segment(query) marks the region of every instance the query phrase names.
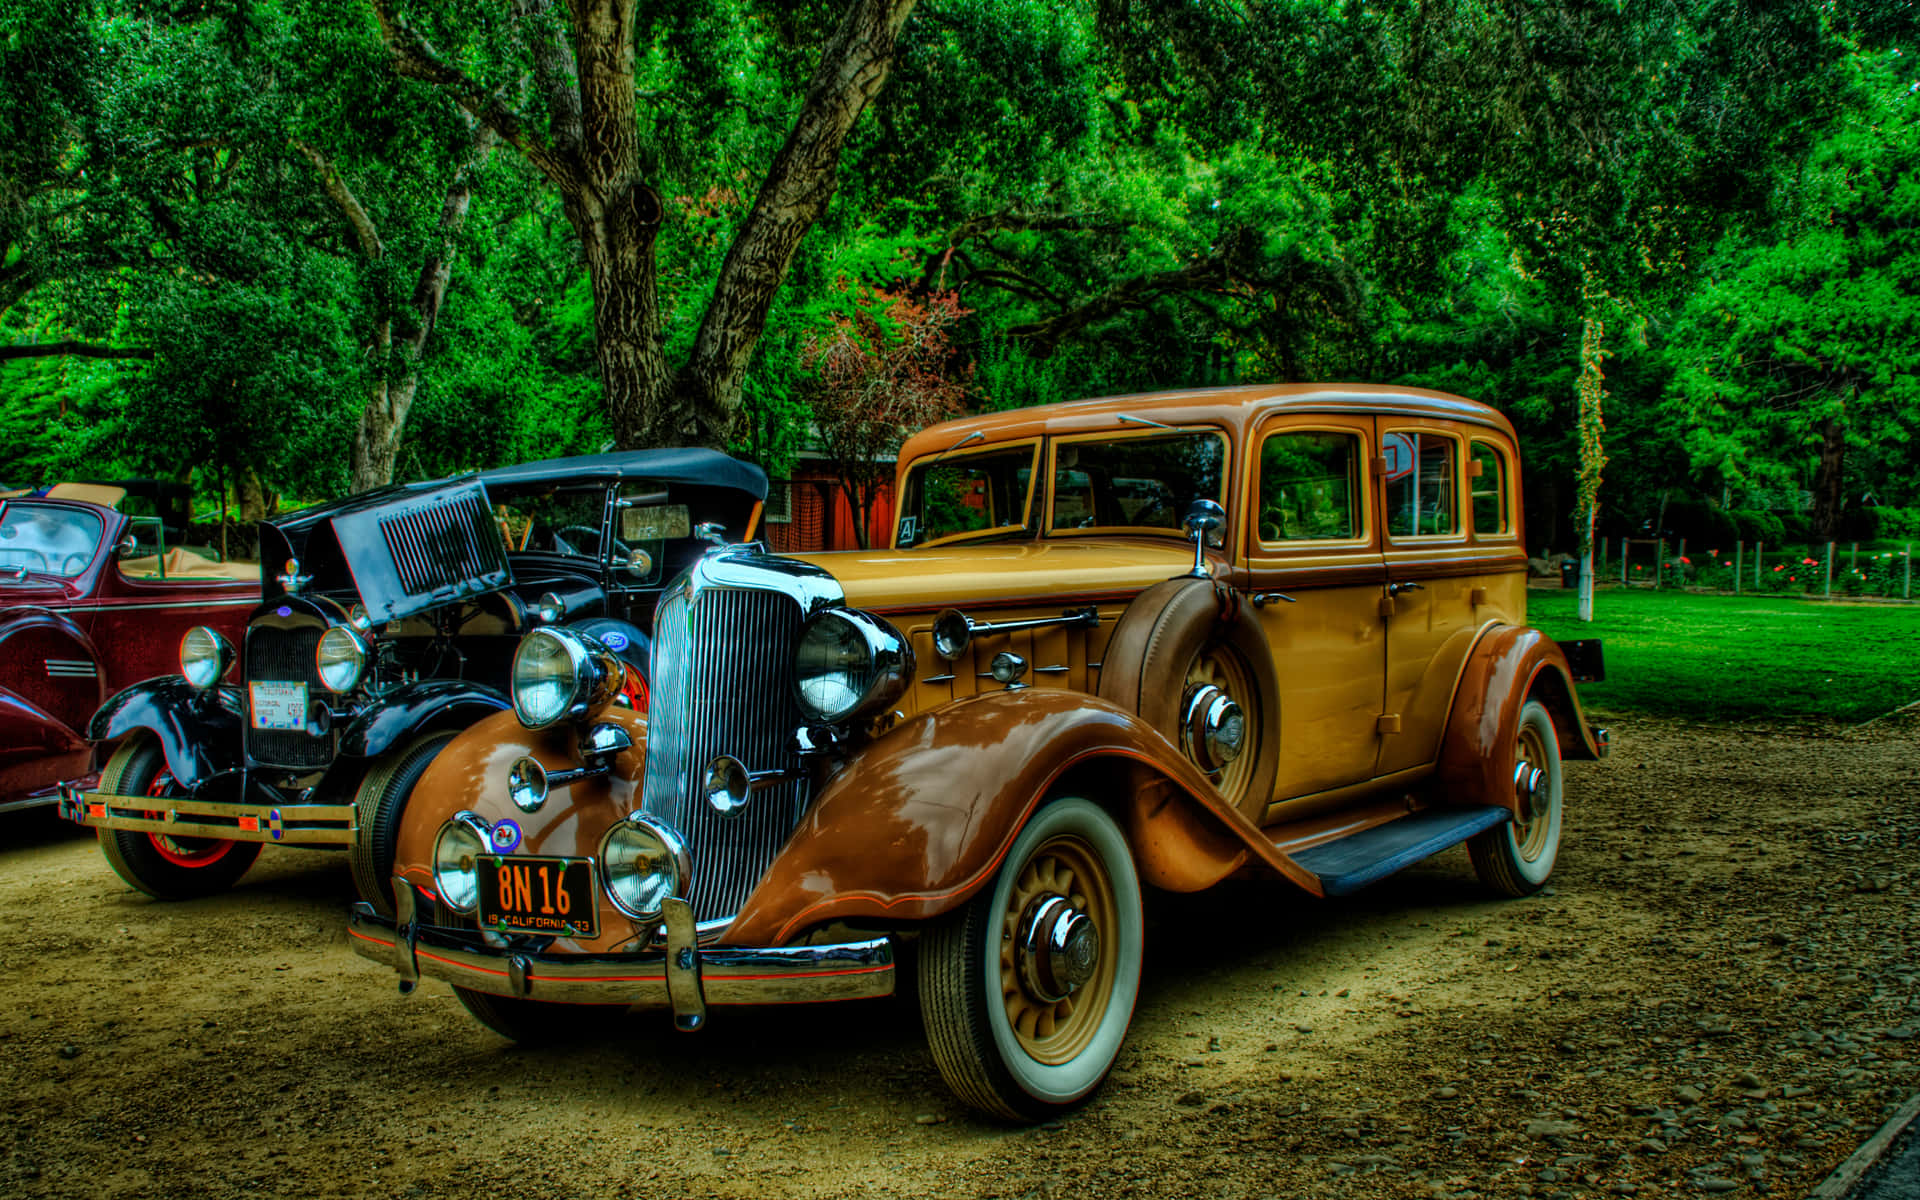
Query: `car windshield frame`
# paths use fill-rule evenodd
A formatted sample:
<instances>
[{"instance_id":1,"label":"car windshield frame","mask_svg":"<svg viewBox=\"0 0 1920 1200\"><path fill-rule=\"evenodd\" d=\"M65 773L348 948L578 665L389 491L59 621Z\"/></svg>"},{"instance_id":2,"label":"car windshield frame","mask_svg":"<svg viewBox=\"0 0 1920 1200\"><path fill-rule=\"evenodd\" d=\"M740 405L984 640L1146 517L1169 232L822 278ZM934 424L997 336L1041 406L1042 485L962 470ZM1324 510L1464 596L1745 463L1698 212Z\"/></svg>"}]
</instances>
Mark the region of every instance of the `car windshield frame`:
<instances>
[{"instance_id":1,"label":"car windshield frame","mask_svg":"<svg viewBox=\"0 0 1920 1200\"><path fill-rule=\"evenodd\" d=\"M1032 533L1042 438L1036 436L963 449L953 449L925 456L908 466L899 490L901 501L895 520L893 545L900 549L923 549L965 542L1028 535ZM928 539L902 543L903 529L907 529L906 537L917 539L918 529L907 527L910 521L917 522L921 514L908 512L908 500L924 482L924 473L937 465L957 465L984 455L1005 455L1023 449L1028 452L1026 488L1020 504L1021 521L1016 524L1002 524L951 533Z\"/></svg>"},{"instance_id":2,"label":"car windshield frame","mask_svg":"<svg viewBox=\"0 0 1920 1200\"><path fill-rule=\"evenodd\" d=\"M30 574L60 579L74 579L84 575L98 557L106 529L106 521L97 511L66 504L44 502L33 499L10 499L0 503L0 577L20 578ZM78 538L68 538L66 546L57 545L50 539L27 544L21 541L22 534L30 533L30 528L17 519L22 516L39 524L52 517L52 526L78 534ZM85 559L78 568L71 571L62 569L75 558ZM27 553L37 557L41 565L35 566L26 561ZM84 527L88 521L92 527L90 535ZM85 539L85 549L80 549L80 539Z\"/></svg>"},{"instance_id":3,"label":"car windshield frame","mask_svg":"<svg viewBox=\"0 0 1920 1200\"><path fill-rule=\"evenodd\" d=\"M1047 477L1049 484L1043 528L1046 538L1061 538L1091 536L1153 536L1189 540L1183 524L1186 513L1196 499L1209 499L1227 507L1233 460L1233 439L1228 430L1212 423L1140 428L1111 428L1050 438ZM1077 465L1061 466L1063 450L1077 455L1079 448L1093 443L1115 444L1125 442L1157 440L1165 441L1177 438L1212 438L1220 451L1214 469L1218 484L1212 496L1180 496L1167 492L1169 500L1164 502L1171 512L1174 525L1103 523L1060 525L1060 480L1062 471L1078 470ZM1136 486L1144 482L1165 482L1133 473L1112 477L1107 486L1115 491L1114 504L1120 504L1115 485L1123 481ZM1129 519L1144 509L1122 514Z\"/></svg>"}]
</instances>

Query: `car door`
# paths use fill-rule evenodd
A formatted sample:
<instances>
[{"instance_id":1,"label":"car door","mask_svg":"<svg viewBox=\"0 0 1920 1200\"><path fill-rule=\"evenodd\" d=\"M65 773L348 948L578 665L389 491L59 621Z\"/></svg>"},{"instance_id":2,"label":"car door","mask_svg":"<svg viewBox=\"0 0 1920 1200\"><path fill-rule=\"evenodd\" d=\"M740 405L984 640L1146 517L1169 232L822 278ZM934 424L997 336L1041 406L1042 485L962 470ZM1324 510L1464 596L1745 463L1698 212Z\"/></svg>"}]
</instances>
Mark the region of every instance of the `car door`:
<instances>
[{"instance_id":1,"label":"car door","mask_svg":"<svg viewBox=\"0 0 1920 1200\"><path fill-rule=\"evenodd\" d=\"M1376 492L1367 481L1375 428L1371 417L1329 414L1279 414L1258 426L1250 456L1251 484L1244 492L1251 507L1245 525L1250 584L1278 679L1281 762L1269 821L1301 817L1317 806L1312 796L1369 780L1377 762L1386 638L1380 600L1387 577L1379 542Z\"/></svg>"},{"instance_id":2,"label":"car door","mask_svg":"<svg viewBox=\"0 0 1920 1200\"><path fill-rule=\"evenodd\" d=\"M1481 583L1475 576L1478 553L1468 534L1465 458L1466 428L1439 420L1380 417L1380 491L1386 587L1386 673L1377 774L1382 776L1433 762L1449 710L1454 682L1478 627Z\"/></svg>"}]
</instances>

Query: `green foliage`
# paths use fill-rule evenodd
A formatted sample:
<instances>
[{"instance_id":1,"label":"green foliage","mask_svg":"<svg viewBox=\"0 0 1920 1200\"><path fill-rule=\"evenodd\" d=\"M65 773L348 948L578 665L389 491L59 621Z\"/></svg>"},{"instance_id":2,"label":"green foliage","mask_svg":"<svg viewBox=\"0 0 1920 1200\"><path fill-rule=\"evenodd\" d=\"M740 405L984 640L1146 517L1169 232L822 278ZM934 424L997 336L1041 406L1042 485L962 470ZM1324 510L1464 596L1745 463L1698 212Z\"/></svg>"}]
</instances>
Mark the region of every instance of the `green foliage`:
<instances>
[{"instance_id":1,"label":"green foliage","mask_svg":"<svg viewBox=\"0 0 1920 1200\"><path fill-rule=\"evenodd\" d=\"M1684 716L1710 720L1797 721L1859 723L1920 698L1920 680L1912 671L1913 612L1901 607L1852 607L1799 600L1717 596L1629 589L1605 591L1597 604L1591 625L1574 619L1575 593L1540 590L1529 594L1529 621L1554 637L1601 637L1605 646L1607 680L1580 686L1582 703L1602 710Z\"/></svg>"}]
</instances>

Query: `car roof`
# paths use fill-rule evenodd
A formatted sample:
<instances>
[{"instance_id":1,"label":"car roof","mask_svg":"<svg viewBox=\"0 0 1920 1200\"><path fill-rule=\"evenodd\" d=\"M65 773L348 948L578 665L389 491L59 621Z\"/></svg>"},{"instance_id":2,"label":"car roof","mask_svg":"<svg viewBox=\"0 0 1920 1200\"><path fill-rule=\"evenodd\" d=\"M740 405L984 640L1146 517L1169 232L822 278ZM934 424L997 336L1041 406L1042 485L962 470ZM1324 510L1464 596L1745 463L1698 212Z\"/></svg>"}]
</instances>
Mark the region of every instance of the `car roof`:
<instances>
[{"instance_id":1,"label":"car roof","mask_svg":"<svg viewBox=\"0 0 1920 1200\"><path fill-rule=\"evenodd\" d=\"M1144 428L1143 420L1177 425L1206 424L1223 426L1237 434L1275 412L1319 412L1353 414L1376 414L1470 422L1514 435L1506 416L1484 403L1429 389L1368 384L1314 383L1247 385L1098 397L962 418L931 426L910 438L900 453L902 463L924 454L959 448L959 441L977 433L973 445L1039 436Z\"/></svg>"},{"instance_id":2,"label":"car roof","mask_svg":"<svg viewBox=\"0 0 1920 1200\"><path fill-rule=\"evenodd\" d=\"M768 480L762 468L713 450L698 448L671 448L614 452L556 458L489 469L468 474L377 488L335 501L315 505L269 522L278 528L295 531L324 519L376 506L398 495L434 489L465 480L477 480L487 486L522 486L552 484L608 482L625 479L641 479L670 484L729 489L740 492L757 501L766 499Z\"/></svg>"}]
</instances>

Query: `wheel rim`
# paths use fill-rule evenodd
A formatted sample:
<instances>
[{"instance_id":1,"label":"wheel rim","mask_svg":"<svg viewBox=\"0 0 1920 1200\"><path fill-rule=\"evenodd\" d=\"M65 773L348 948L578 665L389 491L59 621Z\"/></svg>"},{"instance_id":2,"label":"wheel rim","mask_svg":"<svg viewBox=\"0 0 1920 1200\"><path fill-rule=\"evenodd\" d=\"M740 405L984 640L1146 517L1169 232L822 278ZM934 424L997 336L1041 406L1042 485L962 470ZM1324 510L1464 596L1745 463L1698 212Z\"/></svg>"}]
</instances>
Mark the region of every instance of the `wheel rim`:
<instances>
[{"instance_id":1,"label":"wheel rim","mask_svg":"<svg viewBox=\"0 0 1920 1200\"><path fill-rule=\"evenodd\" d=\"M1241 805L1260 755L1261 717L1258 692L1251 669L1238 652L1225 644L1203 648L1196 656L1187 673L1184 686L1213 685L1241 707L1246 721L1246 737L1239 754L1213 778L1217 789L1236 809Z\"/></svg>"},{"instance_id":2,"label":"wheel rim","mask_svg":"<svg viewBox=\"0 0 1920 1200\"><path fill-rule=\"evenodd\" d=\"M1522 794L1520 808L1526 817L1514 825L1513 837L1517 855L1526 862L1535 862L1546 852L1552 833L1551 795L1546 806L1536 809L1529 794ZM1515 741L1515 780L1532 771L1540 771L1538 787L1551 788L1553 784L1546 744L1539 730L1529 724L1523 724Z\"/></svg>"},{"instance_id":3,"label":"wheel rim","mask_svg":"<svg viewBox=\"0 0 1920 1200\"><path fill-rule=\"evenodd\" d=\"M1088 1047L1104 1018L1115 986L1119 948L1110 942L1118 930L1118 906L1114 887L1093 847L1077 836L1060 835L1043 842L1021 867L1001 915L1000 985L1007 1021L1021 1050L1037 1062L1053 1065L1069 1062ZM1063 898L1090 921L1099 940L1097 954L1085 981L1061 999L1050 1001L1036 995L1021 981L1031 964L1023 962L1022 919L1051 897Z\"/></svg>"},{"instance_id":4,"label":"wheel rim","mask_svg":"<svg viewBox=\"0 0 1920 1200\"><path fill-rule=\"evenodd\" d=\"M162 834L152 833L147 836L153 848L162 859L175 866L191 869L207 867L225 857L237 845L232 839L186 838ZM170 771L163 767L143 794L154 797L164 797L176 790ZM149 810L145 815L150 819L158 819L162 814Z\"/></svg>"}]
</instances>

